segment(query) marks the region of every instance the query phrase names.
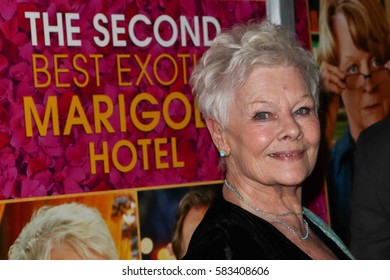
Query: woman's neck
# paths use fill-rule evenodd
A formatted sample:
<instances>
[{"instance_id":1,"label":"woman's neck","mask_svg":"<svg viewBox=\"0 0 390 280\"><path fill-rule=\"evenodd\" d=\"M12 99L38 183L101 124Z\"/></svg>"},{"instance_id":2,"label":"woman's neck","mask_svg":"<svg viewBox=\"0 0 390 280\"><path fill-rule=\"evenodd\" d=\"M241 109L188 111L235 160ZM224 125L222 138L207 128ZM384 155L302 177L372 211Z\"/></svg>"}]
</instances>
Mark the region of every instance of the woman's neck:
<instances>
[{"instance_id":1,"label":"woman's neck","mask_svg":"<svg viewBox=\"0 0 390 280\"><path fill-rule=\"evenodd\" d=\"M288 213L296 213L298 214L302 212L301 195L301 187L299 186L294 187L286 186L265 186L261 184L247 183L243 182L239 183L235 180L230 181L227 179L223 189L223 196L228 201L252 212L257 212L253 209L258 209L263 212L277 215L282 215Z\"/></svg>"}]
</instances>

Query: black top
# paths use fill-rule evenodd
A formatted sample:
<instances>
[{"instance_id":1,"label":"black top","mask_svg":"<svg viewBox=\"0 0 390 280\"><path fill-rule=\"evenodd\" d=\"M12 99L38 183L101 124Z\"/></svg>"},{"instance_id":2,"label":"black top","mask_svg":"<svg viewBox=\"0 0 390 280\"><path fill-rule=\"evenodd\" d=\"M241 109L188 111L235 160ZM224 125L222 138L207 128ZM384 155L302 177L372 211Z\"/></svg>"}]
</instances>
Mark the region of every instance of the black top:
<instances>
[{"instance_id":1,"label":"black top","mask_svg":"<svg viewBox=\"0 0 390 280\"><path fill-rule=\"evenodd\" d=\"M371 126L362 132L358 138L357 147L355 172L352 203L351 234L351 250L357 259L377 259L390 260L390 152L390 116Z\"/></svg>"},{"instance_id":2,"label":"black top","mask_svg":"<svg viewBox=\"0 0 390 280\"><path fill-rule=\"evenodd\" d=\"M191 239L187 253L183 258L191 260L201 259L218 260L228 259L245 260L255 259L262 260L309 260L311 258L279 231L270 223L256 216L242 208L227 201L220 194L209 208L202 221L195 231ZM313 223L308 219L309 226L324 243L340 259L350 259L344 252Z\"/></svg>"}]
</instances>

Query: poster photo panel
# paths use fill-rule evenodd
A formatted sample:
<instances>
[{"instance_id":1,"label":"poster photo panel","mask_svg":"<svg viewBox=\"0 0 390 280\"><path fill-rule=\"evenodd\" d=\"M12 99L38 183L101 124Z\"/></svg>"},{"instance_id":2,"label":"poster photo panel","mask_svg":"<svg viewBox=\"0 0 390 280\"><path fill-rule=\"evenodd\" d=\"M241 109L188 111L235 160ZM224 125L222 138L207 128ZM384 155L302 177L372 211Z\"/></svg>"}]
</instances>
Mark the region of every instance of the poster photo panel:
<instances>
[{"instance_id":1,"label":"poster photo panel","mask_svg":"<svg viewBox=\"0 0 390 280\"><path fill-rule=\"evenodd\" d=\"M317 62L320 73L320 115L323 139L319 154L319 165L316 173L325 179L325 190L328 206L328 222L347 246L350 241L350 231L351 203L353 190L354 164L357 140L361 132L385 118L390 112L390 81L386 65L390 57L389 22L389 1L366 1L362 0L344 1L332 1L314 0L308 2L310 22L310 33L314 58Z\"/></svg>"},{"instance_id":2,"label":"poster photo panel","mask_svg":"<svg viewBox=\"0 0 390 280\"><path fill-rule=\"evenodd\" d=\"M138 191L139 213L140 247L142 259L162 260L167 259L175 260L183 257L193 232L199 223L218 192L220 192L222 187L222 183L210 182L201 185L185 186L177 186L170 188L143 190Z\"/></svg>"},{"instance_id":3,"label":"poster photo panel","mask_svg":"<svg viewBox=\"0 0 390 280\"><path fill-rule=\"evenodd\" d=\"M32 220L33 214L44 207L53 207L75 203L79 204L83 207L91 208L98 211L106 226L109 231L116 248L117 254L119 259L135 260L140 259L139 248L137 196L135 190L114 190L116 191L94 192L85 194L67 195L36 198L4 201L0 203L0 259L8 259L8 253L10 248L26 226ZM85 226L85 230L90 228L85 223L95 223L96 221L89 217L79 217L78 207L74 210L70 208L62 209L63 208L53 211L54 218L48 217L48 215L41 215L39 221L28 227L29 236L34 236L37 240L35 245L31 242L32 250L42 250L41 244L43 239L56 245L55 240L64 236L64 240L74 238L82 240L83 237L72 231L76 225ZM91 240L99 235L99 233L87 234ZM69 234L62 233L58 231L66 230ZM73 224L68 229L65 224ZM81 209L82 213L90 213ZM58 222L53 219L58 216ZM89 244L86 240L84 244Z\"/></svg>"}]
</instances>

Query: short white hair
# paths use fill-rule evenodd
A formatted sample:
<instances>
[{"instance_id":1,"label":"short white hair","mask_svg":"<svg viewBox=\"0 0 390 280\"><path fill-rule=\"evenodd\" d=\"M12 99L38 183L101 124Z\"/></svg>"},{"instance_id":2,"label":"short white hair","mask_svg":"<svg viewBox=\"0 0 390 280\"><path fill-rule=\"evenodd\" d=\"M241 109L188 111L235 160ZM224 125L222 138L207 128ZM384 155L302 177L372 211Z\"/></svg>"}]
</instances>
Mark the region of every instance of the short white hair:
<instances>
[{"instance_id":1,"label":"short white hair","mask_svg":"<svg viewBox=\"0 0 390 280\"><path fill-rule=\"evenodd\" d=\"M97 209L88 207L82 204L76 203L69 203L56 206L44 206L34 213L30 222L25 226L15 242L10 248L8 254L9 260L45 260L50 259L51 252L54 246L62 244L66 244L71 247L84 259L91 259L94 252L110 259L118 259L118 256L115 244L105 222L100 213Z\"/></svg>"},{"instance_id":2,"label":"short white hair","mask_svg":"<svg viewBox=\"0 0 390 280\"><path fill-rule=\"evenodd\" d=\"M319 101L319 92L318 87L319 77L316 65L310 52L301 47L294 37L283 27L266 21L259 23L239 24L219 34L214 40L211 46L204 54L192 73L190 81L197 105L204 118L211 118L219 122L222 126L226 127L229 116L229 108L235 93L243 84L254 68L259 67L272 67L279 66L296 68L301 75L307 90L311 93L314 99L317 113Z\"/></svg>"}]
</instances>

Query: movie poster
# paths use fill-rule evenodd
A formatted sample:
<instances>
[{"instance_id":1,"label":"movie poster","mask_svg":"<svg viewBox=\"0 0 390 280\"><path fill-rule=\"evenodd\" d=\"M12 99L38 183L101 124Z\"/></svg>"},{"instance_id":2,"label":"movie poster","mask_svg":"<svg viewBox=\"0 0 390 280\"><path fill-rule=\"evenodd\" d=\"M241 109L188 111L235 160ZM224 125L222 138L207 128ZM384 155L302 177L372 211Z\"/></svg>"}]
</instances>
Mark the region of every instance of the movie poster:
<instances>
[{"instance_id":1,"label":"movie poster","mask_svg":"<svg viewBox=\"0 0 390 280\"><path fill-rule=\"evenodd\" d=\"M384 0L366 1L362 0L350 1L333 1L317 0L309 2L310 34L312 42L312 53L318 64L321 80L320 84L321 116L322 133L324 140L322 144L319 156L320 174L324 181L329 204L328 209L328 220L333 229L348 247L350 240L350 219L352 211L351 206L354 182L356 143L361 132L383 119L388 115L390 84L385 66L389 56L389 39L390 1Z\"/></svg>"}]
</instances>

